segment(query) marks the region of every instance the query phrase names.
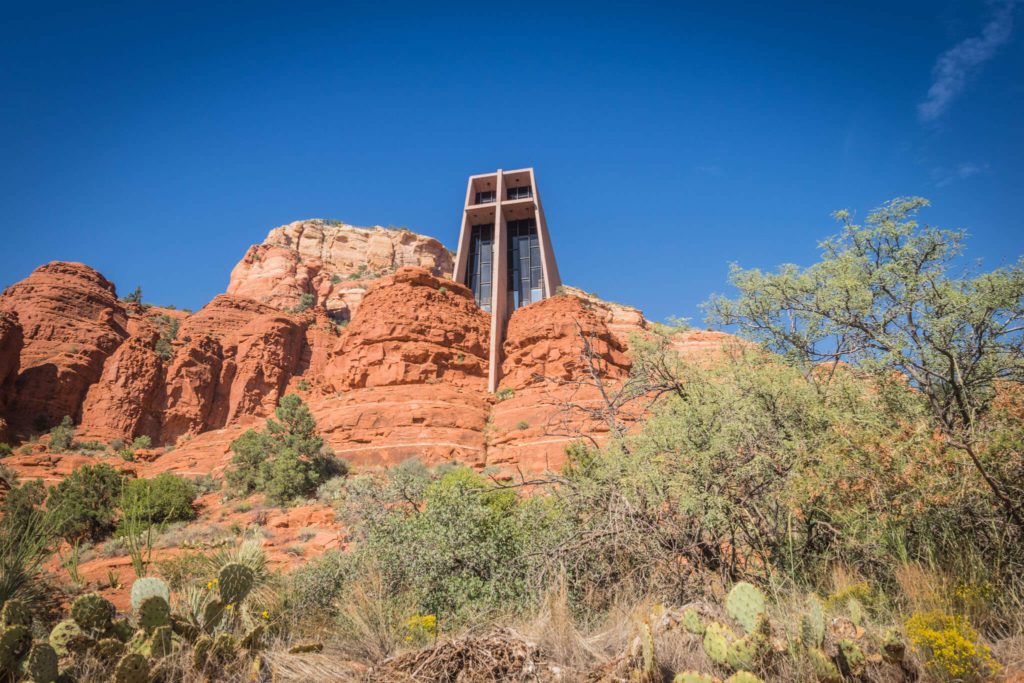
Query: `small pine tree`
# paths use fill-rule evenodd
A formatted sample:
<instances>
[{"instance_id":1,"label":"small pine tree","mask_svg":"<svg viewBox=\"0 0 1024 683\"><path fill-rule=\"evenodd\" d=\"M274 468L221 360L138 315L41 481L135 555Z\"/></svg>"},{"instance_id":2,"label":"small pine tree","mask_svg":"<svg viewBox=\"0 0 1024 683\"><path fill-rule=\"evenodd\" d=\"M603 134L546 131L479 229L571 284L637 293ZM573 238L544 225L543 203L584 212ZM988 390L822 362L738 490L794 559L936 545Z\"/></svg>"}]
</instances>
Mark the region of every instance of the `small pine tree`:
<instances>
[{"instance_id":1,"label":"small pine tree","mask_svg":"<svg viewBox=\"0 0 1024 683\"><path fill-rule=\"evenodd\" d=\"M127 303L132 303L141 304L143 297L142 293L141 286L136 286L134 290L121 299Z\"/></svg>"},{"instance_id":2,"label":"small pine tree","mask_svg":"<svg viewBox=\"0 0 1024 683\"><path fill-rule=\"evenodd\" d=\"M74 425L70 416L64 416L59 425L50 430L50 438L49 447L52 452L62 452L66 451L72 447L74 440Z\"/></svg>"}]
</instances>

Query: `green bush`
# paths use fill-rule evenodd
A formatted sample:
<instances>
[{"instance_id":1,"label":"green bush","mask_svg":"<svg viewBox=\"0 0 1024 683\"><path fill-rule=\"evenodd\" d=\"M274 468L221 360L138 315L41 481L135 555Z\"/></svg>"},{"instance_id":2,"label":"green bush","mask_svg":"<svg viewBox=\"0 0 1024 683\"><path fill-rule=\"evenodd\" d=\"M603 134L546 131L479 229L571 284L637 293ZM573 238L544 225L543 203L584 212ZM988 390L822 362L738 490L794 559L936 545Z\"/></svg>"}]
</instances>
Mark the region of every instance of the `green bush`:
<instances>
[{"instance_id":1,"label":"green bush","mask_svg":"<svg viewBox=\"0 0 1024 683\"><path fill-rule=\"evenodd\" d=\"M64 416L59 425L52 428L49 433L50 435L49 447L52 452L64 452L71 448L74 442L74 425L71 416Z\"/></svg>"},{"instance_id":2,"label":"green bush","mask_svg":"<svg viewBox=\"0 0 1024 683\"><path fill-rule=\"evenodd\" d=\"M345 473L343 464L325 449L323 440L317 433L314 419L308 408L296 394L289 394L282 398L275 412L278 421L268 419L264 433L249 429L230 445L234 454L225 475L230 487L236 495L245 495L262 491L272 503L286 504L298 498L313 496L318 486L330 477Z\"/></svg>"},{"instance_id":3,"label":"green bush","mask_svg":"<svg viewBox=\"0 0 1024 683\"><path fill-rule=\"evenodd\" d=\"M491 491L489 482L465 466L450 468L435 481L425 477L422 465L407 465L393 481L384 484L368 478L353 482L348 510L359 516L365 535L360 556L381 572L391 593L408 593L410 602L420 613L437 615L448 623L464 622L493 609L514 610L528 604L526 555L547 521L541 513L545 502L538 500L521 501L513 490Z\"/></svg>"},{"instance_id":4,"label":"green bush","mask_svg":"<svg viewBox=\"0 0 1024 683\"><path fill-rule=\"evenodd\" d=\"M121 300L128 303L142 303L142 299L143 297L142 293L141 286L137 286L133 291L122 298Z\"/></svg>"},{"instance_id":5,"label":"green bush","mask_svg":"<svg viewBox=\"0 0 1024 683\"><path fill-rule=\"evenodd\" d=\"M337 598L341 596L353 574L354 566L351 554L336 551L330 551L310 561L289 575L287 598L288 608L300 614L310 611L331 609Z\"/></svg>"},{"instance_id":6,"label":"green bush","mask_svg":"<svg viewBox=\"0 0 1024 683\"><path fill-rule=\"evenodd\" d=\"M80 467L54 487L49 488L47 508L54 517L58 534L69 541L100 540L115 528L116 507L121 495L123 477L118 471L105 464Z\"/></svg>"},{"instance_id":7,"label":"green bush","mask_svg":"<svg viewBox=\"0 0 1024 683\"><path fill-rule=\"evenodd\" d=\"M0 458L4 458L9 457L13 454L13 450L12 446L6 443L0 443Z\"/></svg>"},{"instance_id":8,"label":"green bush","mask_svg":"<svg viewBox=\"0 0 1024 683\"><path fill-rule=\"evenodd\" d=\"M40 479L13 485L6 495L0 507L0 512L3 516L3 523L12 526L22 526L39 511L46 498L46 490Z\"/></svg>"},{"instance_id":9,"label":"green bush","mask_svg":"<svg viewBox=\"0 0 1024 683\"><path fill-rule=\"evenodd\" d=\"M300 295L298 304L291 309L291 312L296 313L300 313L312 307L315 302L315 296L311 293L304 293Z\"/></svg>"},{"instance_id":10,"label":"green bush","mask_svg":"<svg viewBox=\"0 0 1024 683\"><path fill-rule=\"evenodd\" d=\"M166 472L149 479L133 479L125 483L122 506L131 506L137 518L145 522L160 524L195 519L196 513L193 504L197 494L196 488L192 482L174 474Z\"/></svg>"}]
</instances>

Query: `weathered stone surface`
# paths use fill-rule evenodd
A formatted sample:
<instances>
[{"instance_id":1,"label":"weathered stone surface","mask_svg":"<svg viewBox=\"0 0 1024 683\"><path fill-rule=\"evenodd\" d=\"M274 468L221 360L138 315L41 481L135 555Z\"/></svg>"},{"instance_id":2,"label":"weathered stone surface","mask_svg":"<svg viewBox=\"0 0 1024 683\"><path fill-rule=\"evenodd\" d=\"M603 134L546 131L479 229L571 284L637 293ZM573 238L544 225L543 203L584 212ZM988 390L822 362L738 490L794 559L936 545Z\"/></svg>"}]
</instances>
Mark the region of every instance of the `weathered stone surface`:
<instances>
[{"instance_id":1,"label":"weathered stone surface","mask_svg":"<svg viewBox=\"0 0 1024 683\"><path fill-rule=\"evenodd\" d=\"M10 437L5 416L9 405L15 397L15 383L17 378L23 341L22 331L16 314L12 312L0 312L0 442L6 442Z\"/></svg>"},{"instance_id":2,"label":"weathered stone surface","mask_svg":"<svg viewBox=\"0 0 1024 683\"><path fill-rule=\"evenodd\" d=\"M127 314L117 298L114 285L93 269L80 263L52 262L37 269L25 279L7 288L0 296L0 310L17 314L23 336L14 401L7 408L7 419L17 431L46 428L58 422L65 415L77 417L86 392L100 377L105 360L116 350L128 335Z\"/></svg>"},{"instance_id":3,"label":"weathered stone surface","mask_svg":"<svg viewBox=\"0 0 1024 683\"><path fill-rule=\"evenodd\" d=\"M358 307L369 284L379 276L389 274L404 266L420 266L437 275L450 275L454 264L451 253L437 240L402 229L388 229L381 227L361 228L337 222L315 219L295 222L271 230L262 244L252 246L233 270L227 292L281 308L294 308L299 302L302 294L312 294L315 302L338 320L349 319Z\"/></svg>"},{"instance_id":4,"label":"weathered stone surface","mask_svg":"<svg viewBox=\"0 0 1024 683\"><path fill-rule=\"evenodd\" d=\"M324 381L332 390L367 387L438 382L481 389L485 388L487 371L489 316L477 307L468 288L448 280L437 278L424 269L409 267L381 280L370 289L358 314L341 336L324 370Z\"/></svg>"}]
</instances>

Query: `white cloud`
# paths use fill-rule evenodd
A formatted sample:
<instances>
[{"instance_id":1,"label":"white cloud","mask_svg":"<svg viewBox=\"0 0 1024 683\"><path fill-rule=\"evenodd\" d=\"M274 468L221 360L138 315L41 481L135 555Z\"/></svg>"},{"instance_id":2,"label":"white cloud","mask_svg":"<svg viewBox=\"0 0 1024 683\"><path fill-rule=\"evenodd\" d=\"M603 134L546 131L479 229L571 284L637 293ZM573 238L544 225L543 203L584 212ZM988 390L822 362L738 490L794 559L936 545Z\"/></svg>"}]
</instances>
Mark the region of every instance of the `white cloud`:
<instances>
[{"instance_id":1,"label":"white cloud","mask_svg":"<svg viewBox=\"0 0 1024 683\"><path fill-rule=\"evenodd\" d=\"M981 65L992 58L998 48L1009 40L1012 30L1014 9L1022 0L1001 0L994 5L993 12L979 36L975 36L962 41L941 55L933 68L933 81L924 101L918 104L919 117L924 121L933 121L942 115L954 100L963 90L970 75Z\"/></svg>"},{"instance_id":2,"label":"white cloud","mask_svg":"<svg viewBox=\"0 0 1024 683\"><path fill-rule=\"evenodd\" d=\"M932 168L931 174L936 187L944 187L961 180L965 180L972 177L986 172L990 167L988 163L968 162L962 162L952 169L942 167Z\"/></svg>"}]
</instances>

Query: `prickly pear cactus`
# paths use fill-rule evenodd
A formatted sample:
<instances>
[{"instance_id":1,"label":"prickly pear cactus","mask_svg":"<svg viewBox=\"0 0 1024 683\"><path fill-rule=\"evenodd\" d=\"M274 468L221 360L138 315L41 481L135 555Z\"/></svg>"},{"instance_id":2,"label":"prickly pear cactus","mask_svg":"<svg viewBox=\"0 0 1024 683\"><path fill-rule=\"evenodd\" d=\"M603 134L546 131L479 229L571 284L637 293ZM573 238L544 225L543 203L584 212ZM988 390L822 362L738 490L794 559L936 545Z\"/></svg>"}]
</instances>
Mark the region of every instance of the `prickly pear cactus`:
<instances>
[{"instance_id":1,"label":"prickly pear cactus","mask_svg":"<svg viewBox=\"0 0 1024 683\"><path fill-rule=\"evenodd\" d=\"M734 674L727 679L726 679L725 683L763 683L763 681L755 675L746 671L739 671Z\"/></svg>"},{"instance_id":2,"label":"prickly pear cactus","mask_svg":"<svg viewBox=\"0 0 1024 683\"><path fill-rule=\"evenodd\" d=\"M820 599L815 595L809 595L806 602L806 611L801 618L800 631L801 643L807 648L814 648L821 647L825 639L826 623L824 612L824 607Z\"/></svg>"},{"instance_id":3,"label":"prickly pear cactus","mask_svg":"<svg viewBox=\"0 0 1024 683\"><path fill-rule=\"evenodd\" d=\"M225 611L225 607L224 603L218 600L213 600L207 604L204 610L203 625L205 630L209 632L216 628L222 619Z\"/></svg>"},{"instance_id":4,"label":"prickly pear cactus","mask_svg":"<svg viewBox=\"0 0 1024 683\"><path fill-rule=\"evenodd\" d=\"M649 622L645 622L640 625L640 631L639 635L641 650L641 669L635 672L631 679L632 683L656 683L656 680L660 678L660 673L656 662L653 636Z\"/></svg>"},{"instance_id":5,"label":"prickly pear cactus","mask_svg":"<svg viewBox=\"0 0 1024 683\"><path fill-rule=\"evenodd\" d=\"M76 598L71 607L71 617L81 628L87 634L97 634L106 632L111 626L116 609L112 603L96 593L91 593Z\"/></svg>"},{"instance_id":6,"label":"prickly pear cactus","mask_svg":"<svg viewBox=\"0 0 1024 683\"><path fill-rule=\"evenodd\" d=\"M672 683L721 683L720 679L712 676L691 671L686 671L677 674L673 679Z\"/></svg>"},{"instance_id":7,"label":"prickly pear cactus","mask_svg":"<svg viewBox=\"0 0 1024 683\"><path fill-rule=\"evenodd\" d=\"M683 611L681 618L681 623L687 632L697 635L703 635L705 631L705 627L698 612L692 608L688 608Z\"/></svg>"},{"instance_id":8,"label":"prickly pear cactus","mask_svg":"<svg viewBox=\"0 0 1024 683\"><path fill-rule=\"evenodd\" d=\"M116 619L113 623L111 627L105 635L107 637L113 637L124 643L128 642L135 634L135 630L129 622L125 619Z\"/></svg>"},{"instance_id":9,"label":"prickly pear cactus","mask_svg":"<svg viewBox=\"0 0 1024 683\"><path fill-rule=\"evenodd\" d=\"M739 670L753 668L756 664L761 653L761 649L755 639L748 636L735 640L729 647L727 653L727 662L729 666L735 670Z\"/></svg>"},{"instance_id":10,"label":"prickly pear cactus","mask_svg":"<svg viewBox=\"0 0 1024 683\"><path fill-rule=\"evenodd\" d=\"M735 635L728 627L716 622L713 622L707 625L704 635L703 644L704 649L709 658L716 663L720 665L724 665L728 664L730 646L735 639Z\"/></svg>"},{"instance_id":11,"label":"prickly pear cactus","mask_svg":"<svg viewBox=\"0 0 1024 683\"><path fill-rule=\"evenodd\" d=\"M31 633L28 627L23 625L13 625L4 629L0 635L0 669L10 672L14 670L21 658L31 645Z\"/></svg>"},{"instance_id":12,"label":"prickly pear cactus","mask_svg":"<svg viewBox=\"0 0 1024 683\"><path fill-rule=\"evenodd\" d=\"M123 656L115 667L113 679L114 683L147 683L149 678L149 665L145 657L138 653L131 653Z\"/></svg>"},{"instance_id":13,"label":"prickly pear cactus","mask_svg":"<svg viewBox=\"0 0 1024 683\"><path fill-rule=\"evenodd\" d=\"M170 592L168 586L163 580L152 577L138 578L132 585L131 592L131 603L133 610L139 610L144 600L151 597L162 597L166 602L170 603Z\"/></svg>"},{"instance_id":14,"label":"prickly pear cactus","mask_svg":"<svg viewBox=\"0 0 1024 683\"><path fill-rule=\"evenodd\" d=\"M888 629L883 636L883 642L882 646L883 652L883 656L892 663L901 663L904 658L906 650L906 645L900 633L895 629Z\"/></svg>"},{"instance_id":15,"label":"prickly pear cactus","mask_svg":"<svg viewBox=\"0 0 1024 683\"><path fill-rule=\"evenodd\" d=\"M81 629L74 620L69 619L60 622L53 628L49 636L49 642L60 657L67 656L71 650L70 645L74 639L83 637L83 633Z\"/></svg>"},{"instance_id":16,"label":"prickly pear cactus","mask_svg":"<svg viewBox=\"0 0 1024 683\"><path fill-rule=\"evenodd\" d=\"M221 633L216 636L210 649L210 656L220 661L228 661L237 657L238 653L238 644L235 638L229 633Z\"/></svg>"},{"instance_id":17,"label":"prickly pear cactus","mask_svg":"<svg viewBox=\"0 0 1024 683\"><path fill-rule=\"evenodd\" d=\"M119 659L124 654L125 648L125 644L117 638L105 638L98 641L96 645L93 649L93 654L102 662L112 662Z\"/></svg>"},{"instance_id":18,"label":"prickly pear cactus","mask_svg":"<svg viewBox=\"0 0 1024 683\"><path fill-rule=\"evenodd\" d=\"M752 632L756 627L758 615L765 613L765 598L762 592L749 583L741 582L733 586L726 598L725 605L728 614L748 632Z\"/></svg>"},{"instance_id":19,"label":"prickly pear cactus","mask_svg":"<svg viewBox=\"0 0 1024 683\"><path fill-rule=\"evenodd\" d=\"M173 646L173 634L170 625L157 626L153 631L149 639L148 647L151 657L160 658L167 656L172 652Z\"/></svg>"},{"instance_id":20,"label":"prickly pear cactus","mask_svg":"<svg viewBox=\"0 0 1024 683\"><path fill-rule=\"evenodd\" d=\"M816 680L820 683L842 683L842 675L830 658L818 647L807 648L807 656L815 675Z\"/></svg>"},{"instance_id":21,"label":"prickly pear cactus","mask_svg":"<svg viewBox=\"0 0 1024 683\"><path fill-rule=\"evenodd\" d=\"M866 659L860 647L854 642L848 639L844 639L838 642L838 649L837 660L840 670L845 676L857 678L864 674L866 663Z\"/></svg>"},{"instance_id":22,"label":"prickly pear cactus","mask_svg":"<svg viewBox=\"0 0 1024 683\"><path fill-rule=\"evenodd\" d=\"M170 608L166 600L159 596L152 596L143 600L138 611L138 623L148 634L157 628L169 625L170 621Z\"/></svg>"},{"instance_id":23,"label":"prickly pear cactus","mask_svg":"<svg viewBox=\"0 0 1024 683\"><path fill-rule=\"evenodd\" d=\"M4 628L16 625L22 625L30 628L32 624L32 614L22 601L13 598L7 600L0 611L0 625Z\"/></svg>"},{"instance_id":24,"label":"prickly pear cactus","mask_svg":"<svg viewBox=\"0 0 1024 683\"><path fill-rule=\"evenodd\" d=\"M59 675L58 664L58 656L54 649L48 643L41 642L33 644L24 665L24 676L33 683L54 683Z\"/></svg>"},{"instance_id":25,"label":"prickly pear cactus","mask_svg":"<svg viewBox=\"0 0 1024 683\"><path fill-rule=\"evenodd\" d=\"M206 665L214 642L212 638L207 635L202 635L196 641L193 646L193 660L194 666L198 669L203 669Z\"/></svg>"},{"instance_id":26,"label":"prickly pear cactus","mask_svg":"<svg viewBox=\"0 0 1024 683\"><path fill-rule=\"evenodd\" d=\"M221 599L224 605L239 605L253 588L255 578L253 571L248 567L239 563L228 563L221 568L218 577L218 587Z\"/></svg>"}]
</instances>

